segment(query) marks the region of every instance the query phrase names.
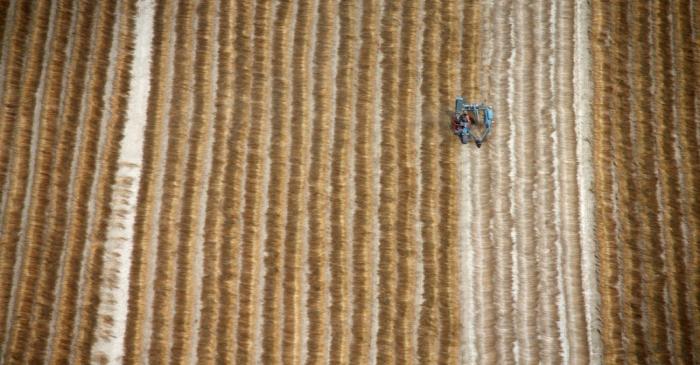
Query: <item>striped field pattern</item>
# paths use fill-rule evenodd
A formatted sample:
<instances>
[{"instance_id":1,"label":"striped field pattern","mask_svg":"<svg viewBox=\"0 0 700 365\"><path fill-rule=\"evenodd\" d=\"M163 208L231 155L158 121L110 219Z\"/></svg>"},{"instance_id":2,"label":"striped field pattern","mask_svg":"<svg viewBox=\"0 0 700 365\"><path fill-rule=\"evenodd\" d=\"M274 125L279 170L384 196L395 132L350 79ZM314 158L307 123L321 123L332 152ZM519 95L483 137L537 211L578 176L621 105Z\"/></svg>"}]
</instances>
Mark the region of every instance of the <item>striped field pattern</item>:
<instances>
[{"instance_id":1,"label":"striped field pattern","mask_svg":"<svg viewBox=\"0 0 700 365\"><path fill-rule=\"evenodd\" d=\"M0 0L0 364L130 363L317 364L700 364L700 91L700 5L699 1L317 0L119 0ZM494 106L495 128L484 146L463 145L449 132L449 112L457 95Z\"/></svg>"}]
</instances>

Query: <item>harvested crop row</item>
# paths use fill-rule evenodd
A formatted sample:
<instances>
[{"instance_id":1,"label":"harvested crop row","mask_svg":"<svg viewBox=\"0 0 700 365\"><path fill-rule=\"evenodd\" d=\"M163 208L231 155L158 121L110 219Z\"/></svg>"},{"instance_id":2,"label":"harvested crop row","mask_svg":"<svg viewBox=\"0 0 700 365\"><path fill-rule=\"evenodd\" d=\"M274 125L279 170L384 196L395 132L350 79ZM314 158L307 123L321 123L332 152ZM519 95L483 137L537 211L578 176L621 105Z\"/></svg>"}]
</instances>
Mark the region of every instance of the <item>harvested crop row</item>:
<instances>
[{"instance_id":1,"label":"harvested crop row","mask_svg":"<svg viewBox=\"0 0 700 365\"><path fill-rule=\"evenodd\" d=\"M695 242L700 234L698 97L698 1L632 3L524 1L437 0L405 1L177 1L133 0L120 2L0 0L0 85L0 352L5 362L65 362L302 363L586 363L590 362L691 363L698 361L700 253ZM480 149L450 135L448 115L456 96L494 106L495 128Z\"/></svg>"}]
</instances>

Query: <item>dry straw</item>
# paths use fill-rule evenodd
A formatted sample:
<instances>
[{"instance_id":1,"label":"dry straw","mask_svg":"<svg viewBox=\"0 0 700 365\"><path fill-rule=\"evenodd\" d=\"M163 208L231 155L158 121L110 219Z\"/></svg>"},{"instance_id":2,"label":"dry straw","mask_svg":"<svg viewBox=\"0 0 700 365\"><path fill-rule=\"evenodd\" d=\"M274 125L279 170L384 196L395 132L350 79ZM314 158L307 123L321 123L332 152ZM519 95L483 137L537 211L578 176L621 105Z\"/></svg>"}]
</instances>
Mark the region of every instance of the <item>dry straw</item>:
<instances>
[{"instance_id":1,"label":"dry straw","mask_svg":"<svg viewBox=\"0 0 700 365\"><path fill-rule=\"evenodd\" d=\"M210 144L208 138L213 107L212 82L212 53L216 39L213 35L216 12L216 5L209 2L201 2L196 9L197 29L190 31L183 38L192 44L196 39L196 49L191 47L194 52L189 54L189 63L194 57L194 79L187 80L190 84L194 83L193 93L192 110L184 109L183 118L190 120L189 145L185 170L185 176L183 202L180 213L178 258L177 265L175 321L172 354L173 359L188 359L192 357L191 351L194 347L191 341L195 338L191 333L195 325L195 305L196 295L195 285L201 284L194 282L195 272L195 256L198 244L198 227L201 219L199 215L201 211L200 206L204 192L204 179L202 178L207 149ZM184 107L188 106L182 98L177 101ZM184 53L191 52L188 48L183 47L179 51Z\"/></svg>"},{"instance_id":2,"label":"dry straw","mask_svg":"<svg viewBox=\"0 0 700 365\"><path fill-rule=\"evenodd\" d=\"M350 190L348 184L350 176L350 142L353 118L355 113L355 95L354 80L357 68L357 54L358 12L355 2L350 0L341 2L338 9L340 21L339 40L337 47L336 106L334 118L334 133L331 163L331 230L330 267L331 281L330 285L331 299L331 335L330 358L331 363L344 364L349 362L350 354L350 328L349 324L350 310L350 274L347 266L349 253L351 249L350 233Z\"/></svg>"},{"instance_id":3,"label":"dry straw","mask_svg":"<svg viewBox=\"0 0 700 365\"><path fill-rule=\"evenodd\" d=\"M403 5L402 19L399 73L401 77L399 83L400 96L398 100L402 110L400 124L410 133L400 133L398 142L399 170L399 190L397 232L398 274L399 282L397 288L397 314L394 325L396 361L400 363L415 363L415 335L413 330L416 319L415 307L417 272L416 263L417 238L418 233L414 223L417 218L418 179L417 172L417 146L413 137L415 131L418 127L416 109L410 106L416 104L417 78L419 70L417 66L418 48L417 37L419 21L418 14L418 2L408 2Z\"/></svg>"},{"instance_id":4,"label":"dry straw","mask_svg":"<svg viewBox=\"0 0 700 365\"><path fill-rule=\"evenodd\" d=\"M175 19L175 46L178 51L174 55L174 73L172 97L172 106L169 113L168 138L165 166L162 202L158 232L156 274L155 279L158 284L154 286L153 316L153 327L149 357L151 362L177 355L184 349L182 328L187 320L187 313L182 313L180 288L176 286L179 250L178 244L181 238L179 216L183 203L184 174L187 152L187 138L189 131L189 116L192 99L192 71L194 38L193 22L195 9L193 4L180 4ZM173 317L173 312L177 312L179 316Z\"/></svg>"},{"instance_id":5,"label":"dry straw","mask_svg":"<svg viewBox=\"0 0 700 365\"><path fill-rule=\"evenodd\" d=\"M440 171L439 208L441 218L438 242L439 246L438 258L439 262L439 296L438 303L441 326L440 343L441 362L451 364L459 364L459 344L461 327L459 305L459 279L458 223L459 213L457 202L459 192L457 162L460 145L447 136L443 135L438 148ZM453 44L459 44L458 30L457 3L453 1L446 1L442 6L445 11L441 12L441 36L442 40L440 52L439 74L439 109L457 93L458 68L460 53L453 50Z\"/></svg>"},{"instance_id":6,"label":"dry straw","mask_svg":"<svg viewBox=\"0 0 700 365\"><path fill-rule=\"evenodd\" d=\"M291 79L290 60L291 56L288 50L292 37L291 27L293 19L293 5L291 1L279 2L275 15L272 57L274 61L272 71L272 99L277 108L271 111L270 117L275 122L269 134L270 140L269 156L270 162L269 207L266 215L268 236L265 241L265 252L264 265L266 269L264 281L263 308L263 319L262 332L271 335L263 337L262 350L262 362L270 364L282 364L282 344L283 336L282 329L283 297L283 270L285 229L287 220L287 202L289 173L291 117L290 110Z\"/></svg>"},{"instance_id":7,"label":"dry straw","mask_svg":"<svg viewBox=\"0 0 700 365\"><path fill-rule=\"evenodd\" d=\"M536 207L534 222L537 265L539 273L537 314L538 320L538 332L541 336L540 349L543 363L562 363L562 350L560 341L558 323L560 319L557 306L560 295L557 279L558 274L557 261L559 253L556 247L557 236L555 214L555 166L556 158L553 153L553 147L557 141L553 140L554 132L554 114L551 105L554 96L552 74L552 51L554 47L552 40L553 22L551 15L554 4L539 0L535 6L535 23L544 25L535 28L535 53L532 71L538 76L534 85L534 93L533 97L535 134L533 143L534 161L552 161L547 163L539 163L535 172L534 187L534 195Z\"/></svg>"},{"instance_id":8,"label":"dry straw","mask_svg":"<svg viewBox=\"0 0 700 365\"><path fill-rule=\"evenodd\" d=\"M170 48L174 9L174 2L165 1L158 3L155 10L153 47L151 71L151 81L144 137L143 161L133 236L134 245L131 262L128 313L125 336L124 361L131 364L140 362L144 353L144 329L146 318L146 298L148 267L148 253L152 251L154 230L157 223L154 219L156 202L157 176L162 173L161 166L164 130L167 125L163 120L166 111L167 79L170 66Z\"/></svg>"},{"instance_id":9,"label":"dry straw","mask_svg":"<svg viewBox=\"0 0 700 365\"><path fill-rule=\"evenodd\" d=\"M398 279L396 275L397 257L397 230L398 172L396 168L398 161L398 147L396 133L396 126L401 123L398 113L398 87L399 77L398 70L400 26L401 3L386 1L381 22L381 51L383 55L381 63L382 76L381 85L381 133L379 215L379 280L378 284L379 308L377 342L377 363L395 363L394 351L395 338L393 325L396 317L396 288Z\"/></svg>"},{"instance_id":10,"label":"dry straw","mask_svg":"<svg viewBox=\"0 0 700 365\"><path fill-rule=\"evenodd\" d=\"M293 46L292 64L296 66L292 81L292 110L291 131L289 197L287 214L288 218L285 230L285 242L283 305L285 309L283 323L283 363L300 363L302 354L302 323L303 315L302 293L303 251L307 206L306 194L308 183L307 176L308 168L310 121L310 94L311 80L309 59L314 5L313 1L300 1L297 8Z\"/></svg>"},{"instance_id":11,"label":"dry straw","mask_svg":"<svg viewBox=\"0 0 700 365\"><path fill-rule=\"evenodd\" d=\"M34 110L34 105L42 71L44 47L49 29L49 20L51 8L48 4L41 4L36 8L32 18L34 22L30 34L26 49L13 49L9 52L27 53L26 66L22 80L18 88L19 97L16 102L22 101L17 107L16 111L7 110L3 116L3 123L15 124L15 133L13 137L15 144L12 159L9 166L12 177L8 185L7 199L2 224L2 239L0 243L0 252L2 252L2 281L0 286L4 295L2 308L3 322L9 316L12 324L4 335L6 351L2 355L5 362L18 361L22 358L23 353L20 348L25 345L31 320L30 313L34 289L39 273L40 250L43 246L38 243L38 239L25 239L25 247L19 271L18 287L15 292L14 306L10 304L13 299L11 295L13 276L12 272L16 262L23 223L23 208L26 194L30 194L30 205L26 230L33 231L35 236L40 235L44 215L44 209L48 204L46 196L48 189L47 183L50 166L50 151L52 143L52 134L40 136L37 149L40 159L35 163L38 178L33 179L32 189L28 192L27 187L30 176L30 164Z\"/></svg>"},{"instance_id":12,"label":"dry straw","mask_svg":"<svg viewBox=\"0 0 700 365\"><path fill-rule=\"evenodd\" d=\"M271 129L269 124L271 116L268 108L269 104L270 45L271 4L263 1L256 4L254 26L251 104L252 110L249 121L243 118L242 122L250 124L250 132L247 142L247 154L243 220L243 232L239 254L241 259L241 269L239 285L239 305L237 335L237 362L242 363L251 363L255 361L255 343L259 288L258 281L260 266L260 247L263 210L263 195L265 191L263 183L265 143L265 138L269 136Z\"/></svg>"},{"instance_id":13,"label":"dry straw","mask_svg":"<svg viewBox=\"0 0 700 365\"><path fill-rule=\"evenodd\" d=\"M420 199L420 219L422 226L421 232L423 260L424 285L423 296L423 302L420 309L418 332L418 360L422 363L435 363L439 355L439 331L438 292L439 284L438 271L439 217L438 213L439 195L439 160L436 156L438 149L439 133L431 122L439 115L439 104L438 82L440 22L440 18L435 16L431 11L440 5L435 1L426 1L424 21L425 25L422 48L423 70L423 78L421 86L422 104L421 144L420 148L421 160L420 172L422 189Z\"/></svg>"},{"instance_id":14,"label":"dry straw","mask_svg":"<svg viewBox=\"0 0 700 365\"><path fill-rule=\"evenodd\" d=\"M381 11L377 0L365 0L362 5L363 12L361 22L361 44L359 54L357 100L355 110L355 162L354 160L356 207L353 218L353 236L354 240L352 266L353 277L352 296L354 300L351 330L353 337L351 342L350 363L369 362L371 334L372 300L375 294L372 284L372 274L373 260L371 247L375 241L376 233L374 229L374 214L378 205L374 198L373 185L375 173L373 167L372 148L375 137L372 132L373 126L376 72L378 53L376 45L379 39L377 30Z\"/></svg>"},{"instance_id":15,"label":"dry straw","mask_svg":"<svg viewBox=\"0 0 700 365\"><path fill-rule=\"evenodd\" d=\"M328 188L330 180L330 120L332 119L333 83L331 51L335 49L333 32L335 25L336 5L328 2L319 2L316 23L316 43L313 58L313 96L314 104L313 125L311 133L311 153L309 175L308 232L308 278L309 288L307 301L308 333L308 364L326 363L328 355L329 314L327 310L328 304L328 283L329 279L327 274L328 256L327 248L330 247L329 207L330 189Z\"/></svg>"},{"instance_id":16,"label":"dry straw","mask_svg":"<svg viewBox=\"0 0 700 365\"><path fill-rule=\"evenodd\" d=\"M87 251L88 262L84 264L84 274L82 300L80 305L78 330L71 355L74 362L86 362L90 361L91 348L95 341L95 331L97 320L97 311L99 304L99 287L101 283L104 255L104 243L107 238L107 227L111 213L111 204L112 190L116 180L117 163L119 154L120 145L126 120L127 99L131 69L132 56L134 37L134 23L136 8L136 1L128 1L121 4L118 11L124 16L119 17L116 58L114 69L113 90L109 99L109 116L101 153L99 159L96 186L93 222L94 226L87 239L88 246Z\"/></svg>"},{"instance_id":17,"label":"dry straw","mask_svg":"<svg viewBox=\"0 0 700 365\"><path fill-rule=\"evenodd\" d=\"M199 330L199 341L197 349L197 360L203 363L212 364L217 360L217 329L221 318L219 313L220 303L221 253L224 216L222 210L222 202L224 191L224 176L226 171L229 142L233 120L232 110L234 75L230 68L234 58L234 45L235 5L230 2L222 2L219 7L218 32L217 36L218 48L217 60L211 60L216 63L217 74L216 97L216 108L214 124L214 136L210 177L207 190L206 215L204 226L203 259L204 274L202 279L201 306L201 320Z\"/></svg>"}]
</instances>

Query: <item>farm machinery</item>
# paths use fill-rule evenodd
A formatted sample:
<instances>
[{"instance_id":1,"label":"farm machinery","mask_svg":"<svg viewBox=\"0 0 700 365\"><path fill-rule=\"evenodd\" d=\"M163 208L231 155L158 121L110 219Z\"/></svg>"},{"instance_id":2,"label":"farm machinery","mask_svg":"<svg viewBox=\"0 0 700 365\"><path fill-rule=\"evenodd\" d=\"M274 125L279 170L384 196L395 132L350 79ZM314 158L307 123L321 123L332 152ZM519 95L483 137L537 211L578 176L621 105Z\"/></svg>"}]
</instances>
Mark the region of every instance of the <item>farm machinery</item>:
<instances>
[{"instance_id":1,"label":"farm machinery","mask_svg":"<svg viewBox=\"0 0 700 365\"><path fill-rule=\"evenodd\" d=\"M462 144L466 144L473 140L479 149L490 133L493 123L493 110L491 106L484 105L483 103L475 104L466 104L462 96L456 97L454 113L452 117L452 130L454 134L458 136Z\"/></svg>"}]
</instances>

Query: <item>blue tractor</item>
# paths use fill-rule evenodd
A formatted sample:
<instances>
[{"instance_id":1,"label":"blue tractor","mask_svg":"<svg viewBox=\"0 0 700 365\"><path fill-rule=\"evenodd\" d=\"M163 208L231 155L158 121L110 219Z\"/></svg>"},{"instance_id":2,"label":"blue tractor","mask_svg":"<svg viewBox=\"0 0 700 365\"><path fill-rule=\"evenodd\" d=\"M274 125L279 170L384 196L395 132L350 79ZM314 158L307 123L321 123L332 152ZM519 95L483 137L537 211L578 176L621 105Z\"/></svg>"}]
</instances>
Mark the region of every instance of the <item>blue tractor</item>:
<instances>
[{"instance_id":1,"label":"blue tractor","mask_svg":"<svg viewBox=\"0 0 700 365\"><path fill-rule=\"evenodd\" d=\"M482 144L490 133L493 123L493 110L491 106L487 106L482 103L478 104L465 104L462 96L456 97L454 114L452 117L452 129L454 134L457 135L462 143L466 144L473 140L479 149Z\"/></svg>"}]
</instances>

